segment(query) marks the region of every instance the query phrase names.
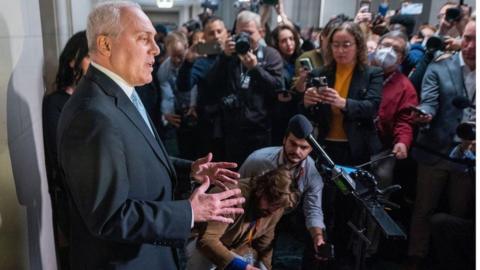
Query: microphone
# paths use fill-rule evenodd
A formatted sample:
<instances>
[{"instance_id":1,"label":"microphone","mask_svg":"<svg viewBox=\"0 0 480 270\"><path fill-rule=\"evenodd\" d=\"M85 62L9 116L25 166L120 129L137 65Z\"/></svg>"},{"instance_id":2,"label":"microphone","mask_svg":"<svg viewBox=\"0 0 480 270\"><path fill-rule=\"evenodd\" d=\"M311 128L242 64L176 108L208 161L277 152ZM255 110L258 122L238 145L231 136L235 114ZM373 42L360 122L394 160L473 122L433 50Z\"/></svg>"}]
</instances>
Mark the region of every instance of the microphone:
<instances>
[{"instance_id":1,"label":"microphone","mask_svg":"<svg viewBox=\"0 0 480 270\"><path fill-rule=\"evenodd\" d=\"M292 117L289 121L287 131L291 133L296 137L300 139L305 139L311 146L314 152L318 155L322 157L326 164L323 164L333 172L332 179L339 189L345 194L347 194L355 190L356 186L355 182L345 170L339 166L336 166L335 164L328 155L325 151L315 139L312 134L313 130L313 127L310 121L303 115L297 114Z\"/></svg>"},{"instance_id":2,"label":"microphone","mask_svg":"<svg viewBox=\"0 0 480 270\"><path fill-rule=\"evenodd\" d=\"M288 127L288 131L296 137L300 139L305 139L312 147L315 152L320 154L324 158L327 163L327 167L331 169L336 165L333 162L316 140L314 138L312 134L313 130L313 127L311 123L304 115L300 114L295 114L289 121Z\"/></svg>"},{"instance_id":3,"label":"microphone","mask_svg":"<svg viewBox=\"0 0 480 270\"><path fill-rule=\"evenodd\" d=\"M360 203L361 207L365 208L384 233L387 239L406 239L405 233L385 211L384 208L385 202L382 204L377 198L377 193L382 195L399 188L393 187L380 190L376 187L376 182L373 178L374 192L370 192L372 180L368 186L363 185L361 179L354 181L354 177L366 176L368 179L370 174L360 169L340 166L333 163L333 162L324 150L314 138L312 134L313 130L313 126L307 118L301 114L297 114L290 119L288 124L287 133L292 135L299 139L305 139L311 145L314 152L325 161L324 165L327 171L331 171L331 180L339 189L345 195L352 194ZM363 234L357 230L355 230L359 236ZM318 168L319 162L314 165ZM352 177L350 174L352 171Z\"/></svg>"},{"instance_id":4,"label":"microphone","mask_svg":"<svg viewBox=\"0 0 480 270\"><path fill-rule=\"evenodd\" d=\"M455 96L452 101L452 105L459 109L471 108L475 108L475 107L470 101L467 97L461 96Z\"/></svg>"}]
</instances>

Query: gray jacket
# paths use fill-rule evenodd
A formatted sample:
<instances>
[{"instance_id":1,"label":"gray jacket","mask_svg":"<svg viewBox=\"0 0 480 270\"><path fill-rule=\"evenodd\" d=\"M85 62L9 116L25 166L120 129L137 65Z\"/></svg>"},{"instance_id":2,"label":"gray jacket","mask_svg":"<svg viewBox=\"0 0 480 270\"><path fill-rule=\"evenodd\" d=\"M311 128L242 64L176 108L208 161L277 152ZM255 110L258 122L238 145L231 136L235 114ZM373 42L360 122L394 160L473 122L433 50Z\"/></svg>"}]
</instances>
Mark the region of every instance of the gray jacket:
<instances>
[{"instance_id":1,"label":"gray jacket","mask_svg":"<svg viewBox=\"0 0 480 270\"><path fill-rule=\"evenodd\" d=\"M425 74L422 84L421 101L420 108L432 115L433 119L427 127L420 130L416 142L417 147L414 148L413 155L419 162L429 165L434 165L443 159L440 156L432 154L431 151L425 151L424 148L429 149L442 154L448 155L452 149L457 143L455 143L456 127L461 123L464 111L456 107L452 103L453 99L458 96L468 97L464 83L461 64L460 66L460 54L455 54L452 57L430 64Z\"/></svg>"},{"instance_id":2,"label":"gray jacket","mask_svg":"<svg viewBox=\"0 0 480 270\"><path fill-rule=\"evenodd\" d=\"M307 228L318 227L323 229L325 228L322 208L322 200L323 180L315 166L315 162L311 157L307 157L301 165L304 171L296 181L303 200L303 209L306 220L305 223ZM256 176L276 168L283 164L282 153L283 152L282 147L268 147L257 150L248 157L239 170L242 178Z\"/></svg>"}]
</instances>

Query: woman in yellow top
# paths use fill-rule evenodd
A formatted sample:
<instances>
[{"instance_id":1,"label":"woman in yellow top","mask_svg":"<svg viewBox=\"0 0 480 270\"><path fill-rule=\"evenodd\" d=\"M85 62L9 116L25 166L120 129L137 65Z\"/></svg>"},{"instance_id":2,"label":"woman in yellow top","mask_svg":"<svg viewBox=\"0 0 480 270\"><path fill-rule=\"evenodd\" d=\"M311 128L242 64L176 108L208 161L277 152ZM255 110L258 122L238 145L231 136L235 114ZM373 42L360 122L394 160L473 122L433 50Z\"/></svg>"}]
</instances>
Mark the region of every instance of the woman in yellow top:
<instances>
[{"instance_id":1,"label":"woman in yellow top","mask_svg":"<svg viewBox=\"0 0 480 270\"><path fill-rule=\"evenodd\" d=\"M325 56L326 60L325 67L313 71L312 75L316 77L327 76L328 87L308 87L304 96L304 105L311 120L317 124L318 130L318 139L334 162L343 165L357 165L369 160L370 156L380 151L381 145L376 133L374 121L380 103L383 75L381 68L368 66L366 41L363 33L357 24L347 21L336 27L331 31L328 37L328 48ZM327 181L323 190L325 222L327 229L327 236L335 244L338 261L348 262L344 257L350 257L346 247L351 236L350 230L346 225L350 218L354 208L352 202L348 198L341 195L336 196L337 189Z\"/></svg>"}]
</instances>

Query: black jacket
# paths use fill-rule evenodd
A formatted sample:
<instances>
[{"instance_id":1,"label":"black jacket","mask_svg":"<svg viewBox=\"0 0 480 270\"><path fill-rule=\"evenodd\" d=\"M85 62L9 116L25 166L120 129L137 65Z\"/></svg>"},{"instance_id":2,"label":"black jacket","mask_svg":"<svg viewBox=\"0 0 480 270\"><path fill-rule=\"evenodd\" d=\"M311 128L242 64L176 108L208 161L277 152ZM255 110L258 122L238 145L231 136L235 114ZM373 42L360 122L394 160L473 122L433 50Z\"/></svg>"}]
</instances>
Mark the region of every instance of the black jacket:
<instances>
[{"instance_id":1,"label":"black jacket","mask_svg":"<svg viewBox=\"0 0 480 270\"><path fill-rule=\"evenodd\" d=\"M353 160L362 161L368 160L371 155L377 153L381 148L381 144L376 132L374 122L379 106L381 99L381 93L383 86L383 72L381 68L375 67L361 67L357 65L354 70L347 98L346 107L343 111L344 115L343 124L348 140ZM332 112L330 105L324 104L319 104L308 109L308 114L311 120L318 124L319 133L318 138L322 143L329 132ZM335 82L335 75L336 71L335 67L330 68L326 68L317 69L312 71L312 76L327 76L328 86L334 88Z\"/></svg>"},{"instance_id":2,"label":"black jacket","mask_svg":"<svg viewBox=\"0 0 480 270\"><path fill-rule=\"evenodd\" d=\"M218 60L208 78L219 102L224 118L225 132L261 132L270 131L271 127L271 112L273 103L276 98L276 91L282 89L282 79L283 61L280 55L275 49L268 47L260 47L256 53L258 61L258 66L247 72L237 56L230 56L222 55ZM248 77L250 81L247 88L243 88L241 84L246 85L245 77ZM229 102L228 98L230 98L231 104L226 104Z\"/></svg>"}]
</instances>

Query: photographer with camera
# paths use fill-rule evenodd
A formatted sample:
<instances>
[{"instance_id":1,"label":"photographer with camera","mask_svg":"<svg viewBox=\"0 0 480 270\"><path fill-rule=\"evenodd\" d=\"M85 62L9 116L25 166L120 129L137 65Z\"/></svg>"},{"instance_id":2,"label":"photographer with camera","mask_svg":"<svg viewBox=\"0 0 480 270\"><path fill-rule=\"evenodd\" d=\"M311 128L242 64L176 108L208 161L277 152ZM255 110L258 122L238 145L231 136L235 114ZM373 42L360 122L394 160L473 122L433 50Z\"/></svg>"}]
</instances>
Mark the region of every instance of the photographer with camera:
<instances>
[{"instance_id":1,"label":"photographer with camera","mask_svg":"<svg viewBox=\"0 0 480 270\"><path fill-rule=\"evenodd\" d=\"M240 165L250 153L259 148L270 145L271 141L271 115L272 105L276 97L277 90L281 88L283 63L282 58L276 50L260 44L263 34L259 15L249 11L242 11L237 15L235 35L226 40L224 47L224 52L215 64L211 73L213 85L209 90L219 98L222 121L222 128L226 159L237 161Z\"/></svg>"},{"instance_id":2,"label":"photographer with camera","mask_svg":"<svg viewBox=\"0 0 480 270\"><path fill-rule=\"evenodd\" d=\"M438 30L434 35L423 41L425 45L425 52L423 57L416 65L412 72L408 76L420 96L423 77L429 64L433 61L439 61L446 57L449 57L451 53L460 50L461 44L461 40L460 38L464 31L465 25L469 18L471 11L470 7L463 5L459 5L453 2L446 2L441 8L437 17L438 19Z\"/></svg>"},{"instance_id":3,"label":"photographer with camera","mask_svg":"<svg viewBox=\"0 0 480 270\"><path fill-rule=\"evenodd\" d=\"M472 203L473 182L465 170L458 170L458 163L448 157L449 153L460 141L456 135L457 126L463 121L468 120L473 116L468 111L455 105L459 98L466 99L469 106L473 106L476 91L475 78L476 44L475 21L468 21L462 39L462 45L461 52L444 58L429 65L423 81L422 88L421 103L415 111L415 122L423 125L414 144L412 155L418 162L418 173L416 197L410 230L410 240L408 253L410 269L415 269L422 260L428 253L430 234L430 227L429 220L439 203L441 195L446 188L450 214L459 217L465 217Z\"/></svg>"},{"instance_id":4,"label":"photographer with camera","mask_svg":"<svg viewBox=\"0 0 480 270\"><path fill-rule=\"evenodd\" d=\"M459 50L461 46L461 42L460 38L463 34L466 25L470 18L471 8L466 5L462 4L462 0L460 4L453 2L446 2L441 8L437 17L439 25L437 35L444 37L446 45L446 49L451 50Z\"/></svg>"},{"instance_id":5,"label":"photographer with camera","mask_svg":"<svg viewBox=\"0 0 480 270\"><path fill-rule=\"evenodd\" d=\"M370 160L370 156L377 153L382 148L376 132L374 121L380 103L383 78L383 71L378 67L367 66L367 51L365 37L357 23L347 21L334 28L327 39L328 47L325 57L327 61L324 68L312 71L312 77L326 76L328 86L318 87L310 87L305 91L304 104L307 110L307 114L318 126L318 140L335 162L344 165L356 165ZM351 253L347 249L351 236L351 232L347 224L352 215L354 203L351 197L344 197L331 181L326 181L323 196L325 219L327 233L337 248L340 259L337 263L351 264Z\"/></svg>"},{"instance_id":6,"label":"photographer with camera","mask_svg":"<svg viewBox=\"0 0 480 270\"><path fill-rule=\"evenodd\" d=\"M214 132L219 129L219 107L218 102L208 77L212 67L219 57L222 52L222 48L227 36L227 30L223 22L219 17L211 16L204 21L203 28L203 36L204 42L192 44L180 69L178 74L177 85L179 92L190 93L190 107L188 110L191 119L196 121L197 125L193 132L189 137L192 143L190 150L192 155L200 155L212 152L218 157L222 157L223 150L216 146L219 135Z\"/></svg>"}]
</instances>

